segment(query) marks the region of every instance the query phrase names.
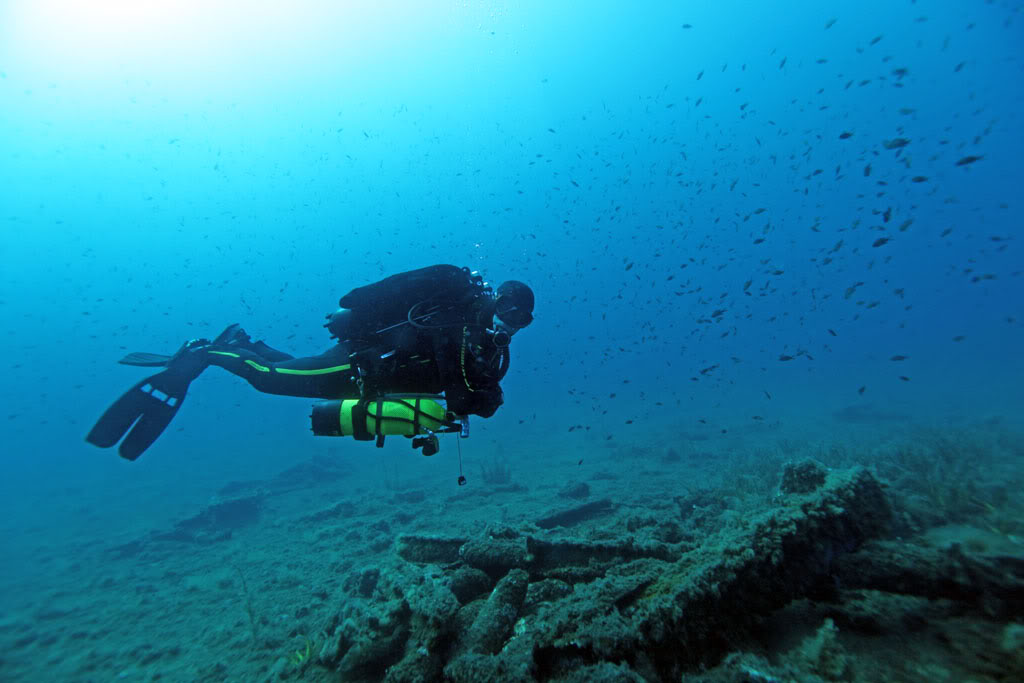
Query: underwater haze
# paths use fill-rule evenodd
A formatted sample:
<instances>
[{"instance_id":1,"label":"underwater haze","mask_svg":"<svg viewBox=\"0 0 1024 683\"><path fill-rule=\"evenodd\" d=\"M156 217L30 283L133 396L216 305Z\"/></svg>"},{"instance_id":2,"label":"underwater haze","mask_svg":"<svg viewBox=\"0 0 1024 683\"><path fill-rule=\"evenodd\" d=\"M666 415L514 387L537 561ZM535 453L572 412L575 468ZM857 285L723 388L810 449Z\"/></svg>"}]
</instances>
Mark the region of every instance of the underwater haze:
<instances>
[{"instance_id":1,"label":"underwater haze","mask_svg":"<svg viewBox=\"0 0 1024 683\"><path fill-rule=\"evenodd\" d=\"M9 362L4 373L0 497L0 681L475 681L484 680L617 681L1024 680L1024 229L1023 203L1024 5L1017 1L892 2L318 1L0 0L0 317ZM323 324L349 290L433 263L469 267L495 286L510 278L528 283L536 295L535 321L514 336L501 409L426 458L396 435L383 444L311 434L310 399L263 394L218 368L196 379L172 424L137 462L84 441L104 409L154 370L117 364L130 352L172 354L188 339L213 338L231 323L289 355L316 356L335 344Z\"/></svg>"}]
</instances>

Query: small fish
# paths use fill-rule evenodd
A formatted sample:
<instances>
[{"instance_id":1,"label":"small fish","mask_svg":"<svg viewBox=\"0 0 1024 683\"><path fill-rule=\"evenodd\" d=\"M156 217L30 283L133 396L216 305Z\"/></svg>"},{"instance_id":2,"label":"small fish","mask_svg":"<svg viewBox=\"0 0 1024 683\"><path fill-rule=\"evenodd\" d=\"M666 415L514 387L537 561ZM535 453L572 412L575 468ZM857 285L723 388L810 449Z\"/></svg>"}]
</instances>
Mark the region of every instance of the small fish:
<instances>
[{"instance_id":1,"label":"small fish","mask_svg":"<svg viewBox=\"0 0 1024 683\"><path fill-rule=\"evenodd\" d=\"M899 376L899 379L903 381L910 381L910 378L906 376Z\"/></svg>"},{"instance_id":2,"label":"small fish","mask_svg":"<svg viewBox=\"0 0 1024 683\"><path fill-rule=\"evenodd\" d=\"M547 131L550 133L556 133L555 129L551 128L547 128Z\"/></svg>"},{"instance_id":3,"label":"small fish","mask_svg":"<svg viewBox=\"0 0 1024 683\"><path fill-rule=\"evenodd\" d=\"M858 390L858 394L861 395L863 395L866 389L866 384L865 386L861 386Z\"/></svg>"},{"instance_id":4,"label":"small fish","mask_svg":"<svg viewBox=\"0 0 1024 683\"><path fill-rule=\"evenodd\" d=\"M901 361L905 360L909 357L908 356L902 355L894 355L889 359L892 361Z\"/></svg>"},{"instance_id":5,"label":"small fish","mask_svg":"<svg viewBox=\"0 0 1024 683\"><path fill-rule=\"evenodd\" d=\"M830 28L835 24L837 20L836 18L832 18L825 23L824 28L826 30Z\"/></svg>"},{"instance_id":6,"label":"small fish","mask_svg":"<svg viewBox=\"0 0 1024 683\"><path fill-rule=\"evenodd\" d=\"M967 338L963 335L957 335L952 338L952 341L956 342L960 342Z\"/></svg>"},{"instance_id":7,"label":"small fish","mask_svg":"<svg viewBox=\"0 0 1024 683\"><path fill-rule=\"evenodd\" d=\"M779 356L778 360L781 361L789 361L794 359L794 356L783 354Z\"/></svg>"},{"instance_id":8,"label":"small fish","mask_svg":"<svg viewBox=\"0 0 1024 683\"><path fill-rule=\"evenodd\" d=\"M839 135L839 139L844 140L849 138L852 136L852 132L844 131Z\"/></svg>"},{"instance_id":9,"label":"small fish","mask_svg":"<svg viewBox=\"0 0 1024 683\"><path fill-rule=\"evenodd\" d=\"M927 182L929 177L925 176L915 176L912 178L912 182L918 183Z\"/></svg>"},{"instance_id":10,"label":"small fish","mask_svg":"<svg viewBox=\"0 0 1024 683\"><path fill-rule=\"evenodd\" d=\"M883 141L883 145L885 149L889 150L898 149L904 147L909 144L909 140L905 138L893 138L895 139L887 140Z\"/></svg>"},{"instance_id":11,"label":"small fish","mask_svg":"<svg viewBox=\"0 0 1024 683\"><path fill-rule=\"evenodd\" d=\"M771 400L772 398L771 394L766 390L763 390L765 395L767 398L767 399Z\"/></svg>"},{"instance_id":12,"label":"small fish","mask_svg":"<svg viewBox=\"0 0 1024 683\"><path fill-rule=\"evenodd\" d=\"M703 70L699 72L696 77L696 80L700 81L703 75L704 75L704 71Z\"/></svg>"},{"instance_id":13,"label":"small fish","mask_svg":"<svg viewBox=\"0 0 1024 683\"><path fill-rule=\"evenodd\" d=\"M833 336L837 336L837 333L833 330L829 328L829 329L826 330Z\"/></svg>"},{"instance_id":14,"label":"small fish","mask_svg":"<svg viewBox=\"0 0 1024 683\"><path fill-rule=\"evenodd\" d=\"M583 459L580 459L577 464L578 466L582 465L583 461Z\"/></svg>"},{"instance_id":15,"label":"small fish","mask_svg":"<svg viewBox=\"0 0 1024 683\"><path fill-rule=\"evenodd\" d=\"M758 421L762 421L765 419L761 416L757 415L753 415L752 418L754 420Z\"/></svg>"},{"instance_id":16,"label":"small fish","mask_svg":"<svg viewBox=\"0 0 1024 683\"><path fill-rule=\"evenodd\" d=\"M885 244L891 240L887 237L880 237L873 242L872 247L879 247Z\"/></svg>"},{"instance_id":17,"label":"small fish","mask_svg":"<svg viewBox=\"0 0 1024 683\"><path fill-rule=\"evenodd\" d=\"M983 156L975 156L972 155L963 157L956 162L956 166L964 166L978 161L983 159Z\"/></svg>"}]
</instances>

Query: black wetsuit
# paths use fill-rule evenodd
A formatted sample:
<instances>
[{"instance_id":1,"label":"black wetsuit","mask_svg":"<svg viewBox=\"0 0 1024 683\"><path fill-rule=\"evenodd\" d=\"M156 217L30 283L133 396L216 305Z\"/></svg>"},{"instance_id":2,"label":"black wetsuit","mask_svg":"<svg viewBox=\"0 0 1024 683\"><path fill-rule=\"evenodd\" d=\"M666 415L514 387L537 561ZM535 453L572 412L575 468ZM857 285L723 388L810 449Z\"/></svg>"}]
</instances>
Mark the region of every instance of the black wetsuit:
<instances>
[{"instance_id":1,"label":"black wetsuit","mask_svg":"<svg viewBox=\"0 0 1024 683\"><path fill-rule=\"evenodd\" d=\"M296 358L259 342L204 347L209 362L241 377L261 392L291 396L332 399L364 397L370 399L386 394L405 393L444 394L449 410L458 415L474 414L489 418L504 401L499 383L509 366L508 346L496 346L490 328L495 309L494 293L467 269L449 265L437 265L391 276L377 283L356 289L340 299L341 308L352 311L336 345L319 356Z\"/></svg>"}]
</instances>

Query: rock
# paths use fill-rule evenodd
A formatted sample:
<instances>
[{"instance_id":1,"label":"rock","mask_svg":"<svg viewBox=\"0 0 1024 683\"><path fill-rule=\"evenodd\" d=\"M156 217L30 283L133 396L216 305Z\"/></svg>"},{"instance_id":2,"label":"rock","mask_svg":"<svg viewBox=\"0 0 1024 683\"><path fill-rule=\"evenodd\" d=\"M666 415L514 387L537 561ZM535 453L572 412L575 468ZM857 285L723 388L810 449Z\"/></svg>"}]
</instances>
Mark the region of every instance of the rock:
<instances>
[{"instance_id":1,"label":"rock","mask_svg":"<svg viewBox=\"0 0 1024 683\"><path fill-rule=\"evenodd\" d=\"M344 588L357 594L363 597L371 597L380 577L380 571L375 567L370 567L362 570L349 578L344 584Z\"/></svg>"},{"instance_id":2,"label":"rock","mask_svg":"<svg viewBox=\"0 0 1024 683\"><path fill-rule=\"evenodd\" d=\"M610 512L613 506L610 499L602 499L593 502L551 513L536 522L537 526L544 529L549 529L559 526L571 526Z\"/></svg>"},{"instance_id":3,"label":"rock","mask_svg":"<svg viewBox=\"0 0 1024 683\"><path fill-rule=\"evenodd\" d=\"M558 494L560 497L578 500L582 500L590 496L590 488L585 482L579 482L567 486L560 490Z\"/></svg>"},{"instance_id":4,"label":"rock","mask_svg":"<svg viewBox=\"0 0 1024 683\"><path fill-rule=\"evenodd\" d=\"M790 462L785 464L780 489L783 494L807 494L813 492L822 486L825 482L828 471L824 465L814 459L806 459L796 463Z\"/></svg>"},{"instance_id":5,"label":"rock","mask_svg":"<svg viewBox=\"0 0 1024 683\"><path fill-rule=\"evenodd\" d=\"M823 624L814 635L805 639L801 645L798 654L800 658L804 660L806 667L827 681L840 680L845 680L850 666L849 657L845 652L838 640L838 630L835 626L832 619L826 618Z\"/></svg>"},{"instance_id":6,"label":"rock","mask_svg":"<svg viewBox=\"0 0 1024 683\"><path fill-rule=\"evenodd\" d=\"M401 535L398 539L397 554L408 562L447 564L456 562L460 559L459 550L469 539L436 536L414 535Z\"/></svg>"},{"instance_id":7,"label":"rock","mask_svg":"<svg viewBox=\"0 0 1024 683\"><path fill-rule=\"evenodd\" d=\"M471 627L462 640L461 648L464 652L480 654L497 654L511 635L528 590L528 574L520 569L513 569L499 582L480 610Z\"/></svg>"},{"instance_id":8,"label":"rock","mask_svg":"<svg viewBox=\"0 0 1024 683\"><path fill-rule=\"evenodd\" d=\"M558 677L559 683L645 683L645 678L633 671L626 664L615 664L608 662L601 662L594 665L585 665L575 669L563 676Z\"/></svg>"},{"instance_id":9,"label":"rock","mask_svg":"<svg viewBox=\"0 0 1024 683\"><path fill-rule=\"evenodd\" d=\"M454 683L479 683L483 681L499 683L510 681L528 681L537 680L533 673L530 658L513 658L467 653L452 660L444 669L444 680L448 680Z\"/></svg>"},{"instance_id":10,"label":"rock","mask_svg":"<svg viewBox=\"0 0 1024 683\"><path fill-rule=\"evenodd\" d=\"M529 555L525 538L514 539L486 537L469 541L460 548L459 553L462 560L468 565L484 572L493 579L497 579L505 575L511 568L526 568L529 563Z\"/></svg>"},{"instance_id":11,"label":"rock","mask_svg":"<svg viewBox=\"0 0 1024 683\"><path fill-rule=\"evenodd\" d=\"M425 683L442 680L442 669L445 662L439 653L432 652L425 646L407 648L406 655L397 663L389 667L383 680L384 683Z\"/></svg>"},{"instance_id":12,"label":"rock","mask_svg":"<svg viewBox=\"0 0 1024 683\"><path fill-rule=\"evenodd\" d=\"M574 586L573 592L556 603L544 604L530 620L530 638L536 651L544 651L546 670L578 668L580 652L586 652L588 661L622 662L635 653L644 653L651 661L637 663L632 670L640 672L652 667L663 680L678 680L681 675L716 663L729 652L730 643L746 638L752 623L793 600L801 598L835 567L838 558L886 531L892 513L883 488L865 468L830 473L824 486L811 496L750 518L745 528L707 539L705 544L676 558L647 558L609 564L602 578ZM533 570L551 560L531 547L536 556ZM569 548L555 554L564 557Z\"/></svg>"},{"instance_id":13,"label":"rock","mask_svg":"<svg viewBox=\"0 0 1024 683\"><path fill-rule=\"evenodd\" d=\"M1011 618L1024 612L1024 559L1008 556L969 555L958 544L948 548L926 548L895 541L874 541L857 552L837 557L831 569L836 579L845 587L870 589L891 593L924 597L929 599L942 598L975 605L977 609L992 618Z\"/></svg>"},{"instance_id":14,"label":"rock","mask_svg":"<svg viewBox=\"0 0 1024 683\"><path fill-rule=\"evenodd\" d=\"M576 539L567 539L551 541L529 536L527 540L527 547L532 558L531 569L539 573L555 568L579 566L584 568L617 563L622 561L648 557L666 560L672 559L678 555L672 548L659 543L639 544L630 539L619 542L593 542Z\"/></svg>"},{"instance_id":15,"label":"rock","mask_svg":"<svg viewBox=\"0 0 1024 683\"><path fill-rule=\"evenodd\" d=\"M573 589L569 583L555 579L545 579L540 581L529 584L527 594L521 611L526 615L536 611L542 604L554 602L570 594Z\"/></svg>"},{"instance_id":16,"label":"rock","mask_svg":"<svg viewBox=\"0 0 1024 683\"><path fill-rule=\"evenodd\" d=\"M412 621L416 626L417 636L424 641L432 641L434 634L446 630L447 626L461 606L450 588L450 580L439 567L428 567L417 582L410 588L404 589L404 597L412 613ZM432 633L424 633L424 629L428 629Z\"/></svg>"},{"instance_id":17,"label":"rock","mask_svg":"<svg viewBox=\"0 0 1024 683\"><path fill-rule=\"evenodd\" d=\"M382 679L387 668L401 658L404 652L404 644L408 636L408 629L402 625L389 634L376 634L364 637L354 643L342 658L338 668L342 681L378 681Z\"/></svg>"},{"instance_id":18,"label":"rock","mask_svg":"<svg viewBox=\"0 0 1024 683\"><path fill-rule=\"evenodd\" d=\"M461 567L450 574L450 589L461 604L466 604L491 589L494 583L486 573L478 569L470 567Z\"/></svg>"}]
</instances>

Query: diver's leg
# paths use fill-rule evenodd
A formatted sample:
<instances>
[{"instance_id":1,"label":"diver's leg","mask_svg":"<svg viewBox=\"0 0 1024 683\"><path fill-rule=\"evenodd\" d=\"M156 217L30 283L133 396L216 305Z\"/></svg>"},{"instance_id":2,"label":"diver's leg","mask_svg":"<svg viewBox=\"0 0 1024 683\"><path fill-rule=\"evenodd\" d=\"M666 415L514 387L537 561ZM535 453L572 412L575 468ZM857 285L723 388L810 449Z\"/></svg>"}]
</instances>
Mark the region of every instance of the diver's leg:
<instances>
[{"instance_id":1,"label":"diver's leg","mask_svg":"<svg viewBox=\"0 0 1024 683\"><path fill-rule=\"evenodd\" d=\"M217 364L244 378L261 391L283 395L336 398L359 395L355 372L344 347L337 346L318 357L296 359L261 342L253 343L240 325L232 324L212 341L206 339L187 341L174 355L132 353L120 361L125 364L152 367L166 366L164 370L136 384L105 411L86 437L88 442L106 449L120 442L119 454L130 461L138 458L164 431L184 401L190 384L209 364Z\"/></svg>"},{"instance_id":2,"label":"diver's leg","mask_svg":"<svg viewBox=\"0 0 1024 683\"><path fill-rule=\"evenodd\" d=\"M338 344L319 356L273 360L247 348L262 345L279 358L288 355L271 349L261 342L243 348L234 346L223 347L211 346L204 350L209 364L219 366L244 379L261 392L280 395L315 398L359 397L360 393L357 382L358 370L351 361L346 345Z\"/></svg>"},{"instance_id":3,"label":"diver's leg","mask_svg":"<svg viewBox=\"0 0 1024 683\"><path fill-rule=\"evenodd\" d=\"M248 348L258 355L271 362L280 362L294 359L295 357L289 354L274 349L261 340L254 343L249 344Z\"/></svg>"},{"instance_id":4,"label":"diver's leg","mask_svg":"<svg viewBox=\"0 0 1024 683\"><path fill-rule=\"evenodd\" d=\"M277 362L292 360L294 356L274 349L261 340L252 342L250 337L240 325L234 324L227 327L211 344L218 346L227 345L233 348L245 349L252 352L268 361Z\"/></svg>"}]
</instances>

